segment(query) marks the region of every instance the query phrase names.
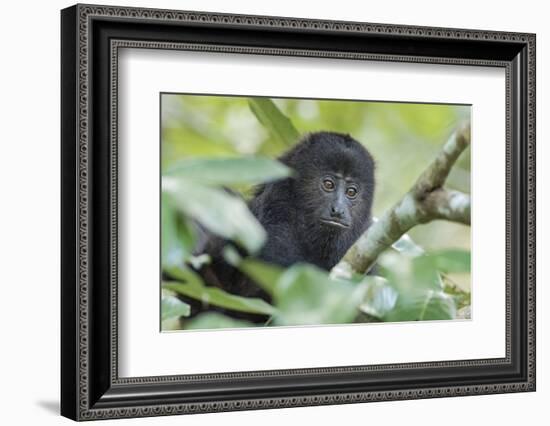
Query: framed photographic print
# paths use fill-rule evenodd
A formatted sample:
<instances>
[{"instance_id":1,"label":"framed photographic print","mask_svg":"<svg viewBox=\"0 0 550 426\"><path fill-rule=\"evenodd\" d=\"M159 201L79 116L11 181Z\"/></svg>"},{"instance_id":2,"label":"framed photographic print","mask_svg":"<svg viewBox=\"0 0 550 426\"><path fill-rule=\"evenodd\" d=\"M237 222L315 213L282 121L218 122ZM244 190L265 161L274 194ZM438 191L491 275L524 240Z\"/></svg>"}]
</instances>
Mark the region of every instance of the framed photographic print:
<instances>
[{"instance_id":1,"label":"framed photographic print","mask_svg":"<svg viewBox=\"0 0 550 426\"><path fill-rule=\"evenodd\" d=\"M84 5L62 10L62 313L62 415L77 420L148 416L527 391L535 391L535 35L517 33Z\"/></svg>"}]
</instances>

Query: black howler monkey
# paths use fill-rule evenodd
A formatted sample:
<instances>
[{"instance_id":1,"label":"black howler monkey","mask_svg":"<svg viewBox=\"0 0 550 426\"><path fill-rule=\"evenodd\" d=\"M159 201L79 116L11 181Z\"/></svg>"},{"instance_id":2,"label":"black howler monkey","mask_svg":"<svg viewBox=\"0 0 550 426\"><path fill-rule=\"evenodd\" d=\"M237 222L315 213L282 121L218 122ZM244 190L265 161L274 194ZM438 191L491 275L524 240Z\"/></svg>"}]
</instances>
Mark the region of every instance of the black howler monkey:
<instances>
[{"instance_id":1,"label":"black howler monkey","mask_svg":"<svg viewBox=\"0 0 550 426\"><path fill-rule=\"evenodd\" d=\"M375 184L373 159L367 150L349 135L325 131L308 134L295 146L278 159L293 170L294 176L259 186L249 204L249 208L267 232L267 242L257 256L262 260L286 267L298 262L307 262L329 271L342 257L359 236L367 229L371 220L371 209ZM222 251L227 242L206 232L196 249L196 253L208 253L213 261L200 271L207 283L218 286L231 293L251 297L261 297L269 302L269 296L258 286L224 261ZM247 315L236 315L232 316L254 319Z\"/></svg>"}]
</instances>

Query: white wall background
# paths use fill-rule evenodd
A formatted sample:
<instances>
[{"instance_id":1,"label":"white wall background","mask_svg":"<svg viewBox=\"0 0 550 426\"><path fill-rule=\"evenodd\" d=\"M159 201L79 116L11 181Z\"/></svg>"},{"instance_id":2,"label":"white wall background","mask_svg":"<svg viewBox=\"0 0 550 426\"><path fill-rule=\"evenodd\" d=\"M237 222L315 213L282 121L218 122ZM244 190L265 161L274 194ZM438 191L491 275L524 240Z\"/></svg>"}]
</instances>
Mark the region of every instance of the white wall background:
<instances>
[{"instance_id":1,"label":"white wall background","mask_svg":"<svg viewBox=\"0 0 550 426\"><path fill-rule=\"evenodd\" d=\"M59 136L59 10L73 3L66 1L52 0L47 2L27 1L5 3L2 7L0 85L1 124L0 129L0 328L0 395L2 424L68 424L68 420L58 416L59 392ZM534 0L485 2L466 0L447 4L440 1L408 1L364 2L341 0L333 2L282 0L267 2L247 0L125 0L115 1L103 0L105 4L333 19L434 26L533 32L537 33L538 185L538 375L538 389L536 393L348 405L146 419L108 421L101 424L134 424L241 425L268 425L312 423L325 425L337 423L432 425L463 425L482 421L502 425L524 424L526 420L536 424L547 423L550 392L549 342L550 338L549 292L550 266L549 224L543 220L550 216L550 204L546 189L550 184L550 169L544 163L550 156L548 116L550 112L548 81L550 74L550 34L544 2Z\"/></svg>"}]
</instances>

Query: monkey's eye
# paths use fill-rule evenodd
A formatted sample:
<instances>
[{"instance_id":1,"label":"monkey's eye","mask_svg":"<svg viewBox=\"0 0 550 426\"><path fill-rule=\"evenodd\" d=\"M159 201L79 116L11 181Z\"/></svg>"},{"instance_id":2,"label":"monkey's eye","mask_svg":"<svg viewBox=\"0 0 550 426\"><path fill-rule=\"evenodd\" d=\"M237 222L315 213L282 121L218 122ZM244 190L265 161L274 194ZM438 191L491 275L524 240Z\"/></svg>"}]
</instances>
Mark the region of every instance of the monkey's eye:
<instances>
[{"instance_id":1,"label":"monkey's eye","mask_svg":"<svg viewBox=\"0 0 550 426\"><path fill-rule=\"evenodd\" d=\"M322 182L323 189L324 189L327 191L333 191L335 187L335 185L333 181L331 179L325 178Z\"/></svg>"},{"instance_id":2,"label":"monkey's eye","mask_svg":"<svg viewBox=\"0 0 550 426\"><path fill-rule=\"evenodd\" d=\"M357 195L357 189L353 187L348 187L346 190L346 194L348 198L355 198Z\"/></svg>"}]
</instances>

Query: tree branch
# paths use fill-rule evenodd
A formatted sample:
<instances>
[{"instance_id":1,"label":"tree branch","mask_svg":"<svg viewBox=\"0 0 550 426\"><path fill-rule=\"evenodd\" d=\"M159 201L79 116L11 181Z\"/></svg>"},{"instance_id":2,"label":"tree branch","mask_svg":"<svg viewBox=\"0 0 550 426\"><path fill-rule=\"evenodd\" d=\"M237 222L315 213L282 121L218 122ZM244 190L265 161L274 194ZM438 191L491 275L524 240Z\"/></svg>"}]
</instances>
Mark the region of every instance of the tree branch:
<instances>
[{"instance_id":1,"label":"tree branch","mask_svg":"<svg viewBox=\"0 0 550 426\"><path fill-rule=\"evenodd\" d=\"M377 221L373 223L348 251L342 260L333 268L331 275L335 277L349 277L352 272L362 274L367 273L376 261L379 255L413 227L419 224L424 224L437 219L442 219L460 223L470 226L470 196L461 192L442 188L452 168L463 151L470 145L470 124L466 123L458 128L451 136L436 157L420 176L406 195L400 200Z\"/></svg>"}]
</instances>

